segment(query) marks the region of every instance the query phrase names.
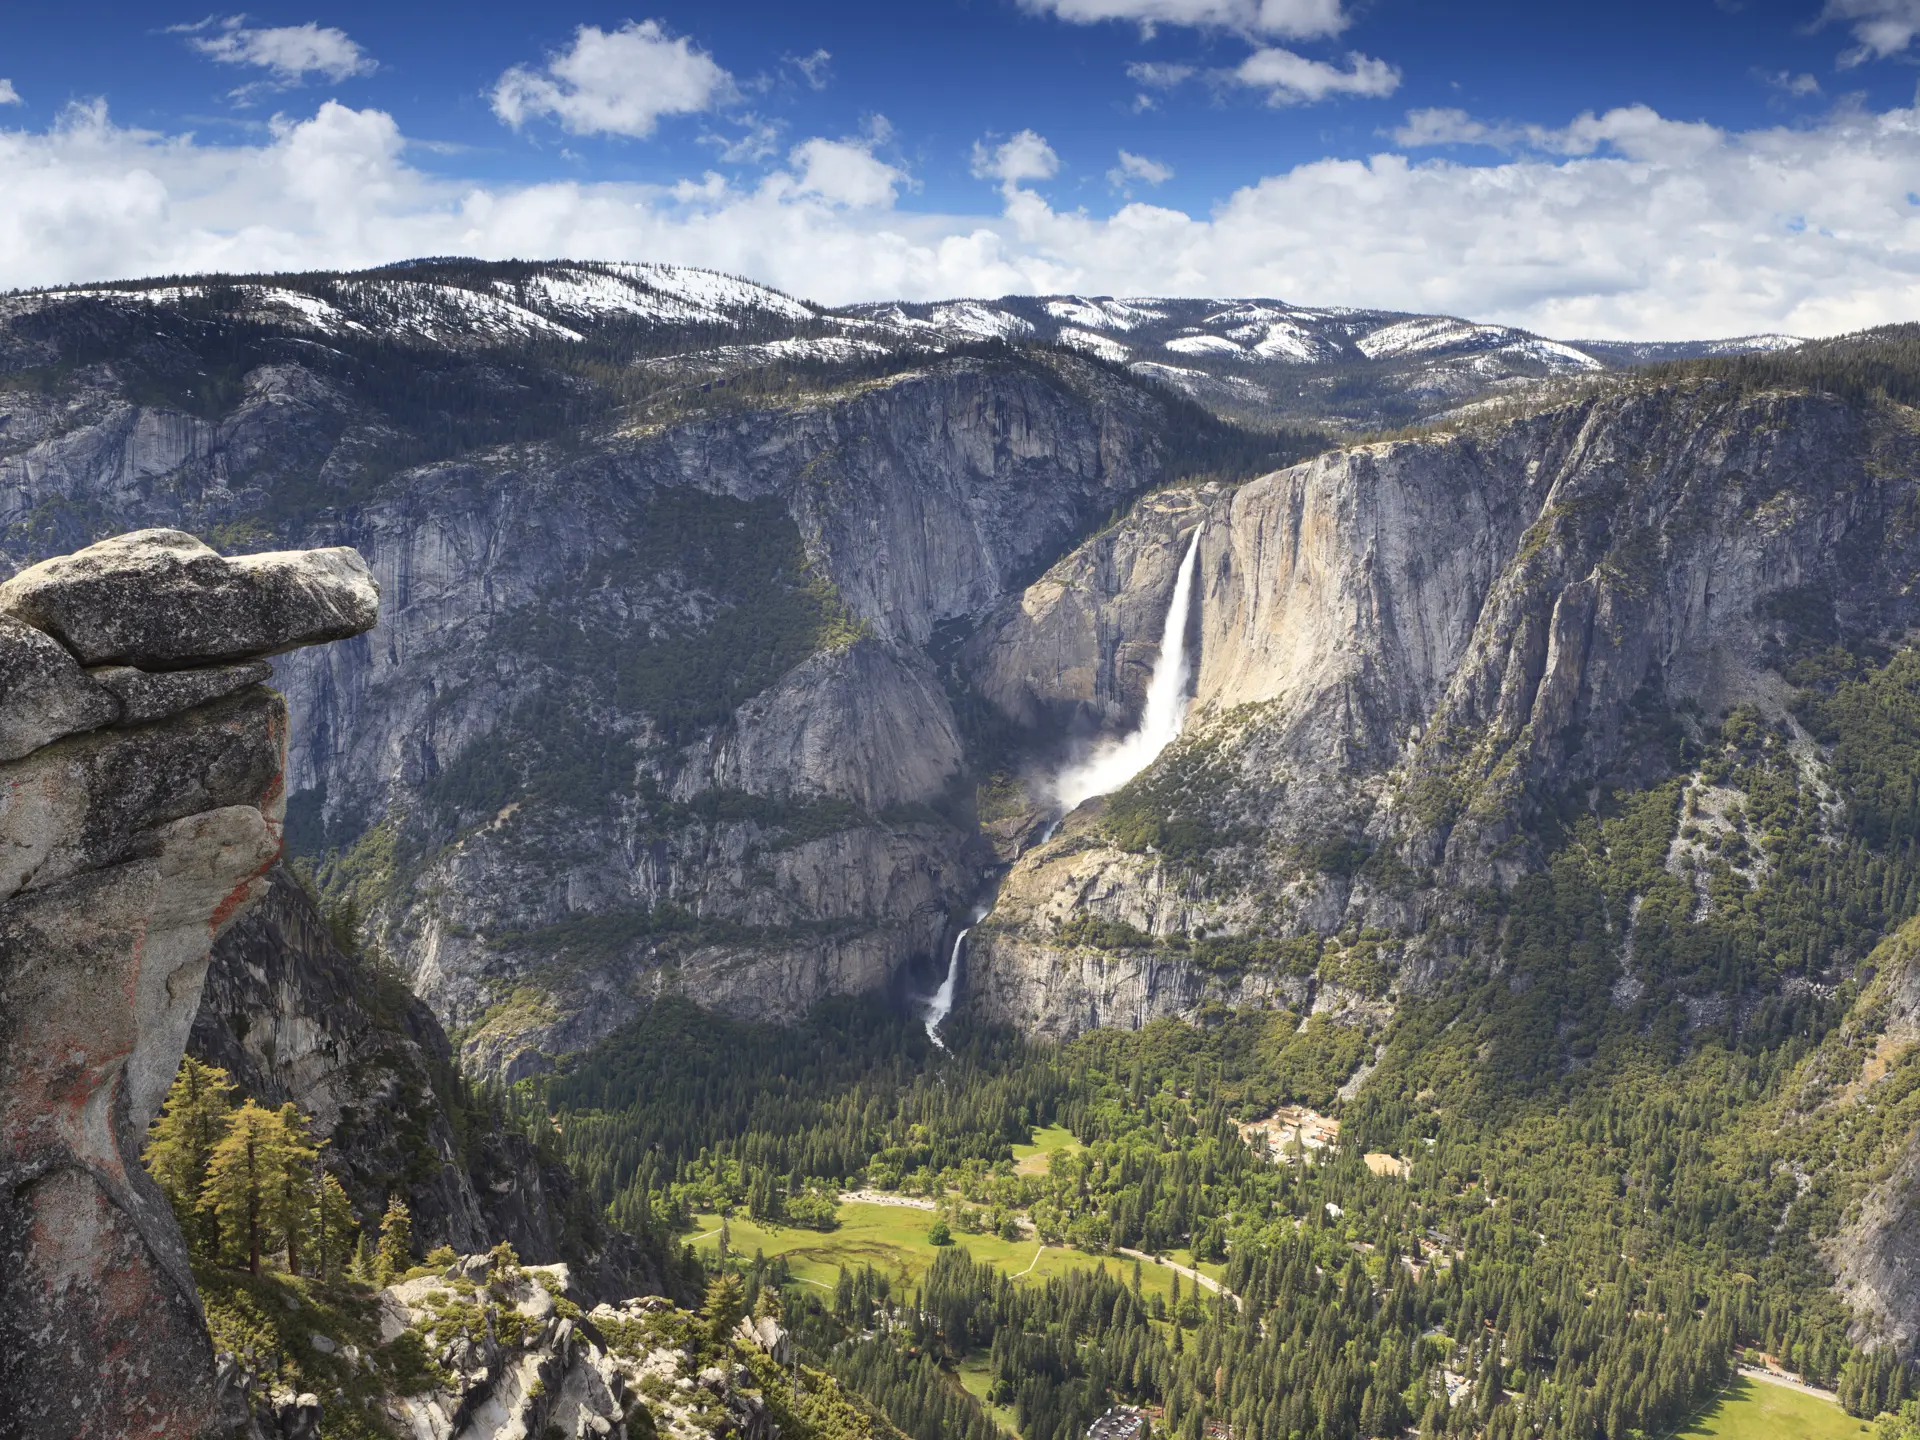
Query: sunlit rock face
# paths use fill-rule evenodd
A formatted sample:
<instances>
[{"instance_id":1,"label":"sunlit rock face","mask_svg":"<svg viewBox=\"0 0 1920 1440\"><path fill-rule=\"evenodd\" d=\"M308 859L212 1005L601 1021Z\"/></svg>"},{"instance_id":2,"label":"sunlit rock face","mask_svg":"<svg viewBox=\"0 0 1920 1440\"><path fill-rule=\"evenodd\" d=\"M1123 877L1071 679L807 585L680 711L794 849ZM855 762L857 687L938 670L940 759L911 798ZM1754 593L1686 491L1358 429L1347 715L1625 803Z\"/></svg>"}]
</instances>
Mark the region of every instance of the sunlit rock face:
<instances>
[{"instance_id":1,"label":"sunlit rock face","mask_svg":"<svg viewBox=\"0 0 1920 1440\"><path fill-rule=\"evenodd\" d=\"M1096 800L1014 860L993 912L969 941L967 1007L1033 1032L1062 1035L1277 995L1287 977L1257 966L1231 975L1182 961L1175 939L1321 935L1374 926L1396 937L1408 985L1451 964L1460 896L1511 884L1543 863L1531 821L1545 798L1651 782L1663 762L1644 737L1650 715L1717 715L1744 703L1789 726L1782 649L1850 636L1901 637L1920 618L1911 583L1920 555L1911 521L1920 442L1904 412L1864 410L1828 396L1687 385L1629 387L1477 430L1338 450L1242 485L1161 490L990 613L962 655L973 685L1011 724L1114 735L1141 711L1187 535L1202 525L1191 607L1192 700L1180 737L1145 776L1160 814L1188 827L1179 864L1157 843L1118 843ZM1081 941L1078 916L1149 937L1132 951ZM1301 975L1291 1004L1332 1005ZM1390 856L1364 872L1338 856Z\"/></svg>"},{"instance_id":2,"label":"sunlit rock face","mask_svg":"<svg viewBox=\"0 0 1920 1440\"><path fill-rule=\"evenodd\" d=\"M288 553L227 561L180 531L143 531L29 569L0 588L0 732L17 753L0 768L0 1411L10 1437L183 1436L230 1430L246 1417L219 1385L184 1246L169 1206L138 1163L141 1142L177 1068L197 1009L212 942L261 896L281 844L287 716L281 696L259 685L258 657L373 624L379 592L354 552Z\"/></svg>"}]
</instances>

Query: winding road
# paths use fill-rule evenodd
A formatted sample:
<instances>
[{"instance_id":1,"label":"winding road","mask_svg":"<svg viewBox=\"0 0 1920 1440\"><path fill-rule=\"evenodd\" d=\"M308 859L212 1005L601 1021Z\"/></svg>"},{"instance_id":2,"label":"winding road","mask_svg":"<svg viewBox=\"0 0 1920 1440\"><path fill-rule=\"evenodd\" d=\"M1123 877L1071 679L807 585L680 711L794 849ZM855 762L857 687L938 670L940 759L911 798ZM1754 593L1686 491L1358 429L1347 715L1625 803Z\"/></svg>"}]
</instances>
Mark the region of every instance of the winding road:
<instances>
[{"instance_id":1,"label":"winding road","mask_svg":"<svg viewBox=\"0 0 1920 1440\"><path fill-rule=\"evenodd\" d=\"M1233 1301L1237 1309L1244 1308L1241 1298L1219 1282L1197 1270L1168 1260L1162 1260L1140 1251L1119 1246L1116 1253L1147 1263L1161 1265L1189 1278L1197 1284L1212 1292L1224 1295Z\"/></svg>"}]
</instances>

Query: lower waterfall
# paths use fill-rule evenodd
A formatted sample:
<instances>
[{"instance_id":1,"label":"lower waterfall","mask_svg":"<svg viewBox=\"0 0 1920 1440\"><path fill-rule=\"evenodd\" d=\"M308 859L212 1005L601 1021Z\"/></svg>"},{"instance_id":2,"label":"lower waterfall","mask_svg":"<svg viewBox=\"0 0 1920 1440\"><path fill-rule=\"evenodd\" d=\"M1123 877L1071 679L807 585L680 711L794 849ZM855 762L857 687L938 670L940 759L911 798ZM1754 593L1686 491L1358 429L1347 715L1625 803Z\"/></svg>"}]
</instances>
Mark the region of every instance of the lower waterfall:
<instances>
[{"instance_id":1,"label":"lower waterfall","mask_svg":"<svg viewBox=\"0 0 1920 1440\"><path fill-rule=\"evenodd\" d=\"M970 930L970 926L960 930L954 941L946 974L929 1002L925 1023L929 1038L942 1049L946 1048L938 1033L938 1028L952 1011L956 984L963 955L963 947Z\"/></svg>"}]
</instances>

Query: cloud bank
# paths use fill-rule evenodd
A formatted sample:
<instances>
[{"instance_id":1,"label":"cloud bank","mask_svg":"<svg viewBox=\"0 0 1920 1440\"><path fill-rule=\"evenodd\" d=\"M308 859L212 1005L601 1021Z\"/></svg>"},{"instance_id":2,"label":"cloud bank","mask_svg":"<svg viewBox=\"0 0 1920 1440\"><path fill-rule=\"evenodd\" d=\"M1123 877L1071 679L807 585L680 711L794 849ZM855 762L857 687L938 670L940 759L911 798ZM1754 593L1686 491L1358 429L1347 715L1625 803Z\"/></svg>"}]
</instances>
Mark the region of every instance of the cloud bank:
<instances>
[{"instance_id":1,"label":"cloud bank","mask_svg":"<svg viewBox=\"0 0 1920 1440\"><path fill-rule=\"evenodd\" d=\"M1676 338L1781 329L1816 335L1920 315L1920 110L1838 111L1816 126L1735 132L1671 121L1641 106L1579 117L1557 131L1509 131L1454 112L1428 112L1371 159L1309 162L1237 190L1205 217L1134 201L1105 216L1059 208L1032 188L1060 173L1060 156L1031 130L980 144L974 162L994 202L975 215L914 213L896 207L905 175L873 154L870 140L803 140L762 178L747 185L712 174L665 186L573 183L481 184L436 177L409 160L406 139L388 114L327 101L305 120L276 122L261 143L226 144L117 126L100 104L70 108L48 131L0 130L0 285L27 286L149 274L361 266L425 254L670 260L743 272L820 301L1048 292L1274 296L1305 303L1366 305L1470 315L1565 336ZM1418 148L1441 137L1507 146L1490 164L1468 165Z\"/></svg>"}]
</instances>

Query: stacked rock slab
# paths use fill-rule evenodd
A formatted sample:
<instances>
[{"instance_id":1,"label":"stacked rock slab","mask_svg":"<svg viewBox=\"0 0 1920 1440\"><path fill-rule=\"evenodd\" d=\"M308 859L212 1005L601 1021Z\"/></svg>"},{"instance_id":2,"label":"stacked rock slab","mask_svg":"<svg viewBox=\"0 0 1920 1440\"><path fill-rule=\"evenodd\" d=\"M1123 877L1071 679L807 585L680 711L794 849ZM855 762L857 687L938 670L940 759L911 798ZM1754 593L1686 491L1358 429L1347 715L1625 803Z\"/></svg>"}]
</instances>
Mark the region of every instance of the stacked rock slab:
<instances>
[{"instance_id":1,"label":"stacked rock slab","mask_svg":"<svg viewBox=\"0 0 1920 1440\"><path fill-rule=\"evenodd\" d=\"M182 1240L168 1204L138 1163L142 1141L178 1066L199 999L212 941L258 897L280 848L286 713L261 657L369 630L378 616L378 589L358 553L339 548L226 559L184 532L149 529L25 569L0 587L0 1437L211 1436L245 1425L244 1405L220 1385Z\"/></svg>"}]
</instances>

